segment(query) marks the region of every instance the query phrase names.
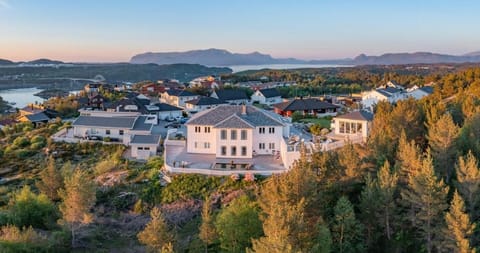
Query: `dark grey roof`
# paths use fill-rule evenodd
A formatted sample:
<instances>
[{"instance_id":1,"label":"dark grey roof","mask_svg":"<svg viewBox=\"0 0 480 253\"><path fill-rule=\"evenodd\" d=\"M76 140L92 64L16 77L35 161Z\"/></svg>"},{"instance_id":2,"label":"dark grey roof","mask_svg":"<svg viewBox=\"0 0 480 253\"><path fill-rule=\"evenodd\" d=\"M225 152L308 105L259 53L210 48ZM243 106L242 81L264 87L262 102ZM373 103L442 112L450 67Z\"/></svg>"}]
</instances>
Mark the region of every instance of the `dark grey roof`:
<instances>
[{"instance_id":1,"label":"dark grey roof","mask_svg":"<svg viewBox=\"0 0 480 253\"><path fill-rule=\"evenodd\" d=\"M376 89L376 91L385 96L388 97L393 96L391 95L397 93L402 92L402 90L391 87L385 87L387 88L382 88Z\"/></svg>"},{"instance_id":2,"label":"dark grey roof","mask_svg":"<svg viewBox=\"0 0 480 253\"><path fill-rule=\"evenodd\" d=\"M302 99L296 99L289 101L273 105L276 108L281 110L282 111L296 111L311 110L330 109L334 109L339 107L339 106L331 104L327 102L322 101L318 99L312 98L306 98Z\"/></svg>"},{"instance_id":3,"label":"dark grey roof","mask_svg":"<svg viewBox=\"0 0 480 253\"><path fill-rule=\"evenodd\" d=\"M230 89L221 89L223 90L219 90L215 91L215 93L220 100L228 101L233 100L237 100L248 99L247 95L244 90Z\"/></svg>"},{"instance_id":4,"label":"dark grey roof","mask_svg":"<svg viewBox=\"0 0 480 253\"><path fill-rule=\"evenodd\" d=\"M423 86L425 87L421 87L420 89L425 92L429 94L432 94L433 92L433 87L431 86Z\"/></svg>"},{"instance_id":5,"label":"dark grey roof","mask_svg":"<svg viewBox=\"0 0 480 253\"><path fill-rule=\"evenodd\" d=\"M40 113L31 114L29 115L25 115L26 118L31 122L39 122L48 121L50 119L44 112L40 112Z\"/></svg>"},{"instance_id":6,"label":"dark grey roof","mask_svg":"<svg viewBox=\"0 0 480 253\"><path fill-rule=\"evenodd\" d=\"M190 125L216 125L235 114L240 118L249 124L253 126L282 126L283 124L272 117L265 113L261 109L251 106L246 106L246 114L242 114L242 105L220 105L212 109L197 113L185 124Z\"/></svg>"},{"instance_id":7,"label":"dark grey roof","mask_svg":"<svg viewBox=\"0 0 480 253\"><path fill-rule=\"evenodd\" d=\"M262 89L258 91L262 93L264 97L268 98L281 96L280 92L275 88L268 88L266 89Z\"/></svg>"},{"instance_id":8,"label":"dark grey roof","mask_svg":"<svg viewBox=\"0 0 480 253\"><path fill-rule=\"evenodd\" d=\"M220 122L213 127L217 128L255 128L251 124L247 122L243 119L238 116L237 114L234 114L232 115L226 119Z\"/></svg>"},{"instance_id":9,"label":"dark grey roof","mask_svg":"<svg viewBox=\"0 0 480 253\"><path fill-rule=\"evenodd\" d=\"M360 111L356 111L345 114L335 117L335 118L339 119L343 119L360 120L365 120L369 121L373 120L373 114L369 112L362 110Z\"/></svg>"},{"instance_id":10,"label":"dark grey roof","mask_svg":"<svg viewBox=\"0 0 480 253\"><path fill-rule=\"evenodd\" d=\"M200 105L198 106L205 105L212 105L223 104L227 103L222 100L212 97L200 97L200 98L192 100L191 100L184 102L189 104L196 105Z\"/></svg>"},{"instance_id":11,"label":"dark grey roof","mask_svg":"<svg viewBox=\"0 0 480 253\"><path fill-rule=\"evenodd\" d=\"M152 124L148 123L145 123L147 116L138 116L133 126L132 130L143 131L147 131L151 129L152 128Z\"/></svg>"},{"instance_id":12,"label":"dark grey roof","mask_svg":"<svg viewBox=\"0 0 480 253\"><path fill-rule=\"evenodd\" d=\"M122 128L126 128L131 129L134 125L136 118L137 117L106 117L86 116L80 116L73 122L72 126L94 126L101 127Z\"/></svg>"},{"instance_id":13,"label":"dark grey roof","mask_svg":"<svg viewBox=\"0 0 480 253\"><path fill-rule=\"evenodd\" d=\"M165 103L156 103L158 104L154 104L154 106L158 107L158 110L153 110L156 111L161 111L159 112L168 111L181 111L184 109Z\"/></svg>"},{"instance_id":14,"label":"dark grey roof","mask_svg":"<svg viewBox=\"0 0 480 253\"><path fill-rule=\"evenodd\" d=\"M160 136L158 135L134 135L130 143L131 144L158 144L160 141Z\"/></svg>"},{"instance_id":15,"label":"dark grey roof","mask_svg":"<svg viewBox=\"0 0 480 253\"><path fill-rule=\"evenodd\" d=\"M177 97L184 96L196 96L198 95L191 92L185 90L175 89L171 89L166 91L169 96L179 96Z\"/></svg>"}]
</instances>

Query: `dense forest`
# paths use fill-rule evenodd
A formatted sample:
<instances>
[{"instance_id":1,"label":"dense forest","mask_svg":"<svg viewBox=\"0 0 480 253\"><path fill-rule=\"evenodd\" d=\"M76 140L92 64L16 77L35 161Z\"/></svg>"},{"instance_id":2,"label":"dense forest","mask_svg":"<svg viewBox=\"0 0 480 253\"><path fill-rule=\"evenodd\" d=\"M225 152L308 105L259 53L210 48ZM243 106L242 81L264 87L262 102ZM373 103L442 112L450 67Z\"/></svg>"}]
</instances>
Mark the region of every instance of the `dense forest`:
<instances>
[{"instance_id":1,"label":"dense forest","mask_svg":"<svg viewBox=\"0 0 480 253\"><path fill-rule=\"evenodd\" d=\"M167 175L172 181L168 183L162 170L162 157L156 157L145 163L123 159L124 146L116 145L54 143L49 137L60 129L69 127L69 123L57 121L39 128L23 123L0 130L0 193L0 252L274 252L473 252L480 246L479 211L480 172L478 162L480 158L480 67L445 72L435 78L435 93L418 101L412 99L401 101L394 105L382 102L377 105L368 142L361 144L350 144L333 151L302 155L291 170L283 174L269 177L213 177L197 175ZM428 80L422 78L419 85Z\"/></svg>"}]
</instances>

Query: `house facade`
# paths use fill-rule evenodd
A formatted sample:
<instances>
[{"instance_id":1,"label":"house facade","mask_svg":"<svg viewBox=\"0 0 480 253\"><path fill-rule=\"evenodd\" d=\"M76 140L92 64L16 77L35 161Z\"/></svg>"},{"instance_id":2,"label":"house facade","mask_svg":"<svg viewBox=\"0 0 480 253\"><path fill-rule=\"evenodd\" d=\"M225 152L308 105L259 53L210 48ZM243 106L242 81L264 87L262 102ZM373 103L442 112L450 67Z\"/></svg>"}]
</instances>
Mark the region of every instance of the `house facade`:
<instances>
[{"instance_id":1,"label":"house facade","mask_svg":"<svg viewBox=\"0 0 480 253\"><path fill-rule=\"evenodd\" d=\"M177 107L185 108L185 102L188 101L196 99L200 96L198 95L185 90L172 89L166 91L162 93L160 98L160 102L166 103Z\"/></svg>"},{"instance_id":2,"label":"house facade","mask_svg":"<svg viewBox=\"0 0 480 253\"><path fill-rule=\"evenodd\" d=\"M371 126L371 123L373 119L373 114L367 111L362 110L353 112L352 112L334 117L332 121L332 126L334 134L339 136L348 137L355 137L362 136L365 141L368 137Z\"/></svg>"},{"instance_id":3,"label":"house facade","mask_svg":"<svg viewBox=\"0 0 480 253\"><path fill-rule=\"evenodd\" d=\"M282 102L281 94L279 92L276 88L268 88L266 89L259 89L254 92L251 97L252 102L257 102L261 104L270 105L276 104Z\"/></svg>"},{"instance_id":4,"label":"house facade","mask_svg":"<svg viewBox=\"0 0 480 253\"><path fill-rule=\"evenodd\" d=\"M223 89L221 90L217 90L213 92L210 96L211 97L221 100L229 104L234 105L239 105L246 104L250 101L247 95L243 90L231 89Z\"/></svg>"},{"instance_id":5,"label":"house facade","mask_svg":"<svg viewBox=\"0 0 480 253\"><path fill-rule=\"evenodd\" d=\"M187 112L191 113L195 113L214 108L217 106L224 104L228 104L227 103L223 101L216 98L210 97L203 97L202 95L202 97L192 100L185 102L186 106L185 107Z\"/></svg>"},{"instance_id":6,"label":"house facade","mask_svg":"<svg viewBox=\"0 0 480 253\"><path fill-rule=\"evenodd\" d=\"M252 106L225 105L221 105L212 109L195 114L186 124L187 128L187 140L186 147L188 153L207 154L214 154L216 158L226 158L230 159L239 158L251 158L257 155L275 155L280 152L281 143L284 139L284 135L289 133L287 125L270 116L261 110Z\"/></svg>"}]
</instances>

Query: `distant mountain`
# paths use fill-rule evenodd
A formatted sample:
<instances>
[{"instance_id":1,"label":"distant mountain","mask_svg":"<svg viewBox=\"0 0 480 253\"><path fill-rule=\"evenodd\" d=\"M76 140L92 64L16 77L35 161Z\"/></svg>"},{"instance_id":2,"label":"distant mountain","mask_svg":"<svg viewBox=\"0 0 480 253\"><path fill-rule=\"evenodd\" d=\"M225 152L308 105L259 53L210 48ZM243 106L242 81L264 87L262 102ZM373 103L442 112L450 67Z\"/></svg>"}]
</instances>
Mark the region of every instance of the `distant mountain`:
<instances>
[{"instance_id":1,"label":"distant mountain","mask_svg":"<svg viewBox=\"0 0 480 253\"><path fill-rule=\"evenodd\" d=\"M441 54L432 53L428 52L418 52L414 53L389 53L378 56L369 56L362 54L354 58L351 62L352 65L382 65L405 64L415 64L422 63L426 64L441 63L453 63L476 62L480 62L480 52L476 53L469 54L461 56Z\"/></svg>"},{"instance_id":2,"label":"distant mountain","mask_svg":"<svg viewBox=\"0 0 480 253\"><path fill-rule=\"evenodd\" d=\"M47 59L43 58L35 60L27 62L24 63L31 64L62 64L65 62L60 61Z\"/></svg>"},{"instance_id":3,"label":"distant mountain","mask_svg":"<svg viewBox=\"0 0 480 253\"><path fill-rule=\"evenodd\" d=\"M480 51L474 51L476 52L472 52L462 55L465 56L480 56Z\"/></svg>"},{"instance_id":4,"label":"distant mountain","mask_svg":"<svg viewBox=\"0 0 480 253\"><path fill-rule=\"evenodd\" d=\"M308 63L305 61L292 58L280 59L275 59L269 55L256 52L246 54L232 53L226 50L211 48L213 49L199 50L195 50L183 52L163 52L154 53L150 52L136 55L131 58L130 63L140 64L153 63L161 65L166 64L184 63L191 64L198 64L210 66L221 66L244 65L278 64L291 64Z\"/></svg>"},{"instance_id":5,"label":"distant mountain","mask_svg":"<svg viewBox=\"0 0 480 253\"><path fill-rule=\"evenodd\" d=\"M15 64L15 63L9 60L4 59L0 59L0 65L11 65Z\"/></svg>"}]
</instances>

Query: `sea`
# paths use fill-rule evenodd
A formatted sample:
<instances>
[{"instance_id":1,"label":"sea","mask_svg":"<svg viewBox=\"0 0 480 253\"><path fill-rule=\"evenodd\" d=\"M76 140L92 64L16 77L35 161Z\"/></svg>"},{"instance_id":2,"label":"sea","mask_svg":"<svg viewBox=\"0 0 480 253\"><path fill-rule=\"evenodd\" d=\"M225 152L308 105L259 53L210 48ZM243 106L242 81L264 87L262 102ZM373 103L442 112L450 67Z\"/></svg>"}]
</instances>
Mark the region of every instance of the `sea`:
<instances>
[{"instance_id":1,"label":"sea","mask_svg":"<svg viewBox=\"0 0 480 253\"><path fill-rule=\"evenodd\" d=\"M41 103L45 101L45 99L34 95L44 90L45 89L33 88L19 88L17 89L10 89L0 90L0 96L6 101L10 103L13 107L18 108L22 108L32 103ZM75 90L70 92L70 94L76 94L81 91Z\"/></svg>"}]
</instances>

